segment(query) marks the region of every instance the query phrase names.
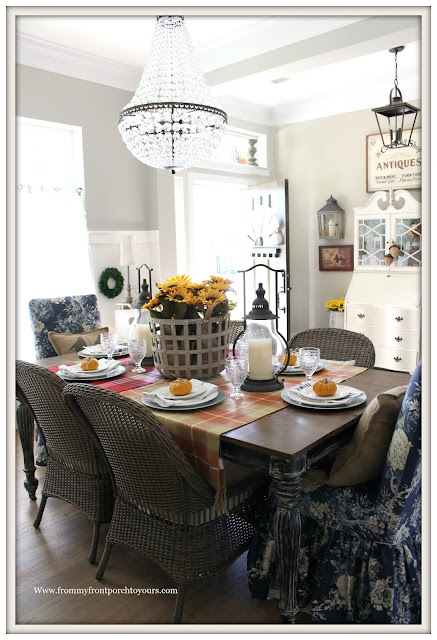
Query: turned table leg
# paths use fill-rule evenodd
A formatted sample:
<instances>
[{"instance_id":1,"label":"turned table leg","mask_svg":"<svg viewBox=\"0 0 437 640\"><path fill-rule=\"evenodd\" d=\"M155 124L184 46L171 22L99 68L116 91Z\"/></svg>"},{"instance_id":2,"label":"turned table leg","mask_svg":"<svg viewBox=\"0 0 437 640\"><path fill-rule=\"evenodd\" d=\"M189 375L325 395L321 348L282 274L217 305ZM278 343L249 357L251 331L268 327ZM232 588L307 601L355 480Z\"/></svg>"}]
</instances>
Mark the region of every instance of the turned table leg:
<instances>
[{"instance_id":1,"label":"turned table leg","mask_svg":"<svg viewBox=\"0 0 437 640\"><path fill-rule=\"evenodd\" d=\"M270 474L273 480L272 484L277 500L274 525L276 550L277 550L279 588L280 592L279 608L283 622L293 623L298 612L296 589L297 585L297 572L301 533L301 520L298 506L299 486L302 478L306 471L306 456L304 455L292 460L277 458L272 458L270 464Z\"/></svg>"},{"instance_id":2,"label":"turned table leg","mask_svg":"<svg viewBox=\"0 0 437 640\"><path fill-rule=\"evenodd\" d=\"M25 478L24 486L28 493L31 500L36 500L36 492L38 485L38 481L35 477L34 448L34 422L32 414L27 407L20 402L17 407L16 412L16 419L23 453Z\"/></svg>"}]
</instances>

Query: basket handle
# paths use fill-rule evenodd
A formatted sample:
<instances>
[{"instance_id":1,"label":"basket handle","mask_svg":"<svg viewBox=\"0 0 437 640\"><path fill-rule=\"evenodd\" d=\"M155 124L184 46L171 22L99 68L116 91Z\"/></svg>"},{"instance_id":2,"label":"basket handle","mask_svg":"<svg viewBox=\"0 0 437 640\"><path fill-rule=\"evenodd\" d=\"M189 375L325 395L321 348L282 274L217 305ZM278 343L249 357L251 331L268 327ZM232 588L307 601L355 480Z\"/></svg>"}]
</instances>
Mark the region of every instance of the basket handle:
<instances>
[{"instance_id":1,"label":"basket handle","mask_svg":"<svg viewBox=\"0 0 437 640\"><path fill-rule=\"evenodd\" d=\"M214 309L219 303L220 305L220 301L216 301L209 306L205 314L204 319L204 323L207 324L210 320Z\"/></svg>"}]
</instances>

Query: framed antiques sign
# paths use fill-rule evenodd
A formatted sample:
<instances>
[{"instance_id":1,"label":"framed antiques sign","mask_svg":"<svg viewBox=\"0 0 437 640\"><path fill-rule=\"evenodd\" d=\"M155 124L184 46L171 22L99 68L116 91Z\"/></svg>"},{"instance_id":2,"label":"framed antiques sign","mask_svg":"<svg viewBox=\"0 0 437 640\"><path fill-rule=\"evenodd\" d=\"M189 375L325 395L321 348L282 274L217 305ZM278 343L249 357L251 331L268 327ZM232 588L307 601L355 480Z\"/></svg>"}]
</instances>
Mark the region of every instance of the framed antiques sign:
<instances>
[{"instance_id":1,"label":"framed antiques sign","mask_svg":"<svg viewBox=\"0 0 437 640\"><path fill-rule=\"evenodd\" d=\"M410 146L393 149L383 147L380 134L367 135L367 192L391 189L412 189L421 188L422 168L421 129L414 129ZM403 134L407 142L410 134L410 129Z\"/></svg>"},{"instance_id":2,"label":"framed antiques sign","mask_svg":"<svg viewBox=\"0 0 437 640\"><path fill-rule=\"evenodd\" d=\"M353 271L353 245L339 245L335 246L319 246L319 271Z\"/></svg>"}]
</instances>

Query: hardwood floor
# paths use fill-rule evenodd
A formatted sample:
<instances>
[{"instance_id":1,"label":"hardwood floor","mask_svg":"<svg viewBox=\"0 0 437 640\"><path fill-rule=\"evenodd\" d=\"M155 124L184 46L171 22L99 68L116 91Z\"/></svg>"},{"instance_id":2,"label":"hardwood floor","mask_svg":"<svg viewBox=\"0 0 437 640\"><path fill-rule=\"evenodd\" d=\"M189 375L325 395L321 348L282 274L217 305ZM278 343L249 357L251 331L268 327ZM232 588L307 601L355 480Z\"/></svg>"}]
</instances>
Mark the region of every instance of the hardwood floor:
<instances>
[{"instance_id":1,"label":"hardwood floor","mask_svg":"<svg viewBox=\"0 0 437 640\"><path fill-rule=\"evenodd\" d=\"M41 624L45 625L64 624L80 624L89 625L102 624L125 625L171 624L176 596L172 594L135 594L75 593L44 593L41 589L112 589L125 587L135 589L160 589L175 588L175 584L162 570L140 554L123 547L114 547L103 580L97 581L94 576L96 568L87 560L92 534L92 525L85 516L69 503L49 497L39 530L32 526L40 503L40 492L44 482L45 468L38 468L37 475L39 482L37 501L30 501L23 486L22 457L20 444L17 435L16 556L16 624ZM191 585L187 589L182 624L253 624L281 624L276 601L256 601L251 598L247 587L246 566L245 553L224 573L207 581ZM98 560L102 552L108 525L103 525L100 536ZM312 620L302 612L295 622L307 625Z\"/></svg>"}]
</instances>

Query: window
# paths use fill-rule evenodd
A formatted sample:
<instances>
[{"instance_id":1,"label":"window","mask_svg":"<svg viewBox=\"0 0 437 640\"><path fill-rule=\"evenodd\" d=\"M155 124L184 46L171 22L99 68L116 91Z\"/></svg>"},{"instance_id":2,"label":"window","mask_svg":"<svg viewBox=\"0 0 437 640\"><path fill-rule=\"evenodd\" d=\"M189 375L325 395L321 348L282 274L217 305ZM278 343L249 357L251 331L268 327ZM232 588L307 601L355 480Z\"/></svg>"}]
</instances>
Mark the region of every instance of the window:
<instances>
[{"instance_id":1,"label":"window","mask_svg":"<svg viewBox=\"0 0 437 640\"><path fill-rule=\"evenodd\" d=\"M249 199L247 189L249 183L240 181L226 181L222 177L220 181L193 179L190 210L188 218L187 249L187 271L196 282L214 275L218 275L233 280L233 287L237 294L237 300L241 302L231 315L237 319L243 315L242 275L237 271L251 266L251 242L248 237Z\"/></svg>"},{"instance_id":2,"label":"window","mask_svg":"<svg viewBox=\"0 0 437 640\"><path fill-rule=\"evenodd\" d=\"M16 234L16 279L17 357L24 359L34 359L33 335L30 324L28 304L32 298L57 297L95 292L95 288L90 269L88 236L84 203L84 186L82 140L81 128L67 125L25 118L17 118L17 132L16 149L17 153Z\"/></svg>"},{"instance_id":3,"label":"window","mask_svg":"<svg viewBox=\"0 0 437 640\"><path fill-rule=\"evenodd\" d=\"M267 139L266 135L228 126L222 141L218 148L210 160L218 162L266 167L267 166L266 155L266 151Z\"/></svg>"}]
</instances>

